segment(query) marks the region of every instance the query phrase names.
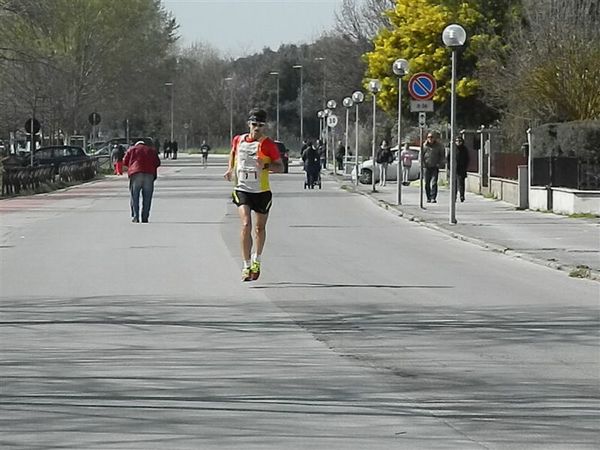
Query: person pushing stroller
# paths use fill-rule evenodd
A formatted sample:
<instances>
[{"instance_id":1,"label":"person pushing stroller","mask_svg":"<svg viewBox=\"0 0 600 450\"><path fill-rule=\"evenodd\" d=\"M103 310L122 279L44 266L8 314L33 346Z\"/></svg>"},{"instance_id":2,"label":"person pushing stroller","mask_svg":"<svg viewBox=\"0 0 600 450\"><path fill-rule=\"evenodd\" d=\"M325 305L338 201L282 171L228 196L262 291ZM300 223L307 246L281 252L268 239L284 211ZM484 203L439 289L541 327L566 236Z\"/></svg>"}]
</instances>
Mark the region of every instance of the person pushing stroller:
<instances>
[{"instance_id":1,"label":"person pushing stroller","mask_svg":"<svg viewBox=\"0 0 600 450\"><path fill-rule=\"evenodd\" d=\"M305 189L306 187L313 189L315 184L320 184L320 171L321 167L320 156L318 150L313 147L312 143L308 141L304 150L301 156L303 161L304 170L306 173Z\"/></svg>"}]
</instances>

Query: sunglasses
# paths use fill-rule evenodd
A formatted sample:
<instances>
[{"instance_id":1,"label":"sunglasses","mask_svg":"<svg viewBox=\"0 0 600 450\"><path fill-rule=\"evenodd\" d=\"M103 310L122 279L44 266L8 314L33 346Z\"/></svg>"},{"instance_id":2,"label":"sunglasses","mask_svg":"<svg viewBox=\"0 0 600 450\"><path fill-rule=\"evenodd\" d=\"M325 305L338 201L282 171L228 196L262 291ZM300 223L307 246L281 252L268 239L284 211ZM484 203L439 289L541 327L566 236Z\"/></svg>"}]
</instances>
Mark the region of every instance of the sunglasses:
<instances>
[{"instance_id":1,"label":"sunglasses","mask_svg":"<svg viewBox=\"0 0 600 450\"><path fill-rule=\"evenodd\" d=\"M261 128L265 126L265 123L261 122L250 122L250 125L257 128Z\"/></svg>"},{"instance_id":2,"label":"sunglasses","mask_svg":"<svg viewBox=\"0 0 600 450\"><path fill-rule=\"evenodd\" d=\"M427 136L428 139L433 138L433 137L434 136L431 135Z\"/></svg>"}]
</instances>

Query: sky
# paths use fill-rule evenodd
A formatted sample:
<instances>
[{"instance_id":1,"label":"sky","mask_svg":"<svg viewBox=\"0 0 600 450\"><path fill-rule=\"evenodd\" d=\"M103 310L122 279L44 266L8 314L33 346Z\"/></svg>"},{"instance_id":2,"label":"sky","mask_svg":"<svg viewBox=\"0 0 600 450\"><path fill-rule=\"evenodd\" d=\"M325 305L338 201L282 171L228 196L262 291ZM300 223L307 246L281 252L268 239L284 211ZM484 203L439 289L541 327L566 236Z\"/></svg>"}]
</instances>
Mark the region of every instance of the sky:
<instances>
[{"instance_id":1,"label":"sky","mask_svg":"<svg viewBox=\"0 0 600 450\"><path fill-rule=\"evenodd\" d=\"M165 9L172 12L179 25L180 44L187 47L195 42L205 43L217 49L223 57L235 58L261 52L264 47L269 47L273 50L277 50L281 44L293 44L312 43L325 31L330 30L334 27L335 19L334 13L342 5L342 0L162 0Z\"/></svg>"}]
</instances>

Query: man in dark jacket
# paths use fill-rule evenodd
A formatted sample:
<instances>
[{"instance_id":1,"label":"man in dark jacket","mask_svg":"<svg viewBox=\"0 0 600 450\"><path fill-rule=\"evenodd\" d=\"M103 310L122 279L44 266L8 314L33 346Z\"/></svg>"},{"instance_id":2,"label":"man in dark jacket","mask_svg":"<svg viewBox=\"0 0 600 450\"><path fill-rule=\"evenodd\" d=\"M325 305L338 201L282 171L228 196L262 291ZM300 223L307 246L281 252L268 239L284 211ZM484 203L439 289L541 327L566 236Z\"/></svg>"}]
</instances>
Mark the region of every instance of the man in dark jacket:
<instances>
[{"instance_id":1,"label":"man in dark jacket","mask_svg":"<svg viewBox=\"0 0 600 450\"><path fill-rule=\"evenodd\" d=\"M344 159L346 151L345 147L342 142L343 141L339 140L337 145L335 154L335 158L337 165L337 169L340 170L344 170Z\"/></svg>"},{"instance_id":2,"label":"man in dark jacket","mask_svg":"<svg viewBox=\"0 0 600 450\"><path fill-rule=\"evenodd\" d=\"M306 184L310 189L314 189L314 185L318 180L321 167L320 158L319 152L315 149L310 141L307 142L303 151L301 155L305 172L306 172L307 178Z\"/></svg>"},{"instance_id":3,"label":"man in dark jacket","mask_svg":"<svg viewBox=\"0 0 600 450\"><path fill-rule=\"evenodd\" d=\"M173 160L175 160L177 159L178 151L178 142L176 141L172 141L174 142L171 142L171 156Z\"/></svg>"},{"instance_id":4,"label":"man in dark jacket","mask_svg":"<svg viewBox=\"0 0 600 450\"><path fill-rule=\"evenodd\" d=\"M466 146L462 137L458 136L455 140L456 145L455 148L456 152L455 154L456 168L455 166L456 174L456 184L455 189L457 189L460 195L460 201L464 203L465 197L465 182L467 175L467 170L469 165L470 159L468 148ZM448 170L450 167L449 154L448 156Z\"/></svg>"},{"instance_id":5,"label":"man in dark jacket","mask_svg":"<svg viewBox=\"0 0 600 450\"><path fill-rule=\"evenodd\" d=\"M431 131L427 135L426 141L423 146L422 159L424 170L424 177L425 189L428 203L437 203L436 199L438 190L438 181L439 169L444 166L445 150L443 144L439 141L440 137L439 133L435 131Z\"/></svg>"},{"instance_id":6,"label":"man in dark jacket","mask_svg":"<svg viewBox=\"0 0 600 450\"><path fill-rule=\"evenodd\" d=\"M326 144L322 139L318 139L316 143L316 149L318 152L320 156L320 162L323 169L327 169L327 153Z\"/></svg>"},{"instance_id":7,"label":"man in dark jacket","mask_svg":"<svg viewBox=\"0 0 600 450\"><path fill-rule=\"evenodd\" d=\"M130 199L132 222L136 223L140 221L140 206L139 204L140 192L142 197L141 223L147 223L148 222L154 187L154 182L157 177L157 170L161 163L157 153L155 149L147 145L142 141L138 141L135 145L129 148L126 153L123 162L128 168Z\"/></svg>"}]
</instances>

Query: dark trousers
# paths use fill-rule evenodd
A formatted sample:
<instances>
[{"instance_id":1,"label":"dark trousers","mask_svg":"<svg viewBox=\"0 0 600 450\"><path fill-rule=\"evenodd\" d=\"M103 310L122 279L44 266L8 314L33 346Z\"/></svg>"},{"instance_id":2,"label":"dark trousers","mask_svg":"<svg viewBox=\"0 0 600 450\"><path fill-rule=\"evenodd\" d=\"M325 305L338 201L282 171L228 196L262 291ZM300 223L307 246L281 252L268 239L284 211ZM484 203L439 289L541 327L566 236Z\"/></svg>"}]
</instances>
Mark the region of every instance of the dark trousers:
<instances>
[{"instance_id":1,"label":"dark trousers","mask_svg":"<svg viewBox=\"0 0 600 450\"><path fill-rule=\"evenodd\" d=\"M457 174L456 179L456 187L458 191L461 200L464 200L465 196L465 185L466 175L464 176L460 174Z\"/></svg>"},{"instance_id":2,"label":"dark trousers","mask_svg":"<svg viewBox=\"0 0 600 450\"><path fill-rule=\"evenodd\" d=\"M305 169L307 177L307 184L309 188L313 188L315 183L318 181L320 172L320 166L316 165L310 165L305 167Z\"/></svg>"},{"instance_id":3,"label":"dark trousers","mask_svg":"<svg viewBox=\"0 0 600 450\"><path fill-rule=\"evenodd\" d=\"M425 180L425 189L426 195L428 200L436 200L438 189L438 183L439 167L434 167L428 168L427 166L424 170Z\"/></svg>"}]
</instances>

